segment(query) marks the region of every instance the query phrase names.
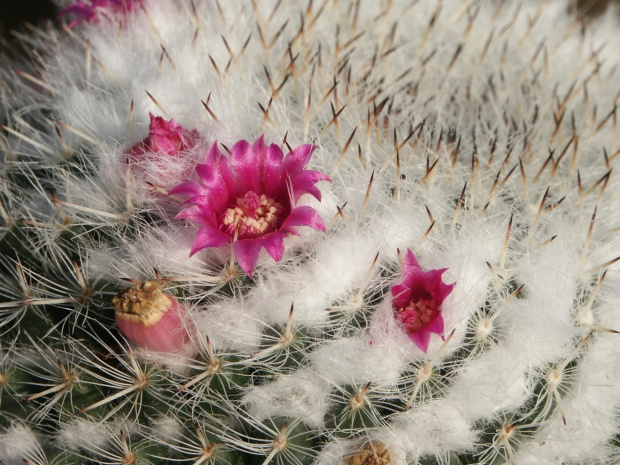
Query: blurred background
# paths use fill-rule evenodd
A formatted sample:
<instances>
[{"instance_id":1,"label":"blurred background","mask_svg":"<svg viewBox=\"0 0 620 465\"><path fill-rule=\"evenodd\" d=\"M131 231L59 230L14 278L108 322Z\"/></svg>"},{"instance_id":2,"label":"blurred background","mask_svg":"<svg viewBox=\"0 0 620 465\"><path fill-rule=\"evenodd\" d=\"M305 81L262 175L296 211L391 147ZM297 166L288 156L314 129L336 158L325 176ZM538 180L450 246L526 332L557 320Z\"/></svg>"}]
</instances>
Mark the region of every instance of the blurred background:
<instances>
[{"instance_id":1,"label":"blurred background","mask_svg":"<svg viewBox=\"0 0 620 465\"><path fill-rule=\"evenodd\" d=\"M25 23L38 24L43 20L55 18L57 9L52 0L0 0L0 39L3 43L3 48L10 48L10 44L14 43L12 31L26 31ZM572 1L566 1L567 9L577 12L586 19L595 17L603 12L610 4L614 3L620 7L620 0L574 0ZM529 0L536 2L540 0Z\"/></svg>"},{"instance_id":2,"label":"blurred background","mask_svg":"<svg viewBox=\"0 0 620 465\"><path fill-rule=\"evenodd\" d=\"M4 40L11 38L10 30L23 30L23 23L26 22L35 24L45 18L52 18L56 16L57 8L51 0L0 0L0 34Z\"/></svg>"}]
</instances>

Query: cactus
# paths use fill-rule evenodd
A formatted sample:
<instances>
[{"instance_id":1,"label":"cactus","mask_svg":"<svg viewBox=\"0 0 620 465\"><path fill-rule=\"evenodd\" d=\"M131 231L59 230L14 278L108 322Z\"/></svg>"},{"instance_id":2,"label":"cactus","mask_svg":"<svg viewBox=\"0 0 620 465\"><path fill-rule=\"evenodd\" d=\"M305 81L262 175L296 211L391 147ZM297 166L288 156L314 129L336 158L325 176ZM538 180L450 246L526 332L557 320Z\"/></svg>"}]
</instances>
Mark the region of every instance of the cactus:
<instances>
[{"instance_id":1,"label":"cactus","mask_svg":"<svg viewBox=\"0 0 620 465\"><path fill-rule=\"evenodd\" d=\"M559 2L354 0L289 1L86 0L64 5L59 21L18 36L29 55L2 67L0 164L0 462L40 464L315 464L320 465L613 464L620 458L619 383L620 276L618 272L620 187L613 169L620 159L616 110L619 95L617 18L609 13L587 24Z\"/></svg>"}]
</instances>

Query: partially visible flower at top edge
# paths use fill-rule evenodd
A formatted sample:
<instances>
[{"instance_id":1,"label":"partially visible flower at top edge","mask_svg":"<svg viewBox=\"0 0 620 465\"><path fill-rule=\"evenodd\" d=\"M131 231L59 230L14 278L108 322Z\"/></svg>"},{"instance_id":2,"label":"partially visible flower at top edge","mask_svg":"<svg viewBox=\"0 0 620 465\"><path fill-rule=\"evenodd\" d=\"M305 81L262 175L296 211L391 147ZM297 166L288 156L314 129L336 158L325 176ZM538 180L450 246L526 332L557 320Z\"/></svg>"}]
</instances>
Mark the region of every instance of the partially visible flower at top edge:
<instances>
[{"instance_id":1,"label":"partially visible flower at top edge","mask_svg":"<svg viewBox=\"0 0 620 465\"><path fill-rule=\"evenodd\" d=\"M193 244L191 255L204 248L221 246L233 242L235 258L242 269L251 277L260 252L263 247L276 262L281 260L284 250L283 239L290 234L298 234L295 227L306 226L325 232L323 221L315 209L309 206L296 206L297 201L304 194L310 194L320 201L321 193L315 184L320 181L331 181L327 175L316 171L304 169L315 149L314 145L304 144L294 149L284 157L281 148L274 144L266 146L261 135L252 146L245 140L237 142L232 148L230 158L223 155L217 147L217 142L213 143L206 157L205 163L197 165L196 171L202 182L187 182L174 187L169 193L191 196L185 203L195 204L178 213L176 218L188 220L201 225Z\"/></svg>"},{"instance_id":2,"label":"partially visible flower at top edge","mask_svg":"<svg viewBox=\"0 0 620 465\"><path fill-rule=\"evenodd\" d=\"M158 116L156 117L149 113L150 118L149 133L147 137L129 149L127 153L131 161L137 161L145 153L150 152L166 156L175 156L180 152L190 150L196 146L200 137L199 133L195 130L186 130L173 119L167 121L162 117Z\"/></svg>"},{"instance_id":3,"label":"partially visible flower at top edge","mask_svg":"<svg viewBox=\"0 0 620 465\"><path fill-rule=\"evenodd\" d=\"M423 271L413 253L408 249L402 264L403 281L391 288L393 313L395 318L401 325L413 343L426 353L428 348L431 333L442 334L444 330L444 323L441 307L445 299L452 291L455 285L443 283L442 276L446 269Z\"/></svg>"},{"instance_id":4,"label":"partially visible flower at top edge","mask_svg":"<svg viewBox=\"0 0 620 465\"><path fill-rule=\"evenodd\" d=\"M144 2L144 0L94 0L84 1L80 0L70 5L59 12L57 16L63 16L69 14L73 14L77 16L69 25L69 28L73 28L81 22L95 22L104 17L110 18L118 14L127 14L135 9L139 8Z\"/></svg>"}]
</instances>

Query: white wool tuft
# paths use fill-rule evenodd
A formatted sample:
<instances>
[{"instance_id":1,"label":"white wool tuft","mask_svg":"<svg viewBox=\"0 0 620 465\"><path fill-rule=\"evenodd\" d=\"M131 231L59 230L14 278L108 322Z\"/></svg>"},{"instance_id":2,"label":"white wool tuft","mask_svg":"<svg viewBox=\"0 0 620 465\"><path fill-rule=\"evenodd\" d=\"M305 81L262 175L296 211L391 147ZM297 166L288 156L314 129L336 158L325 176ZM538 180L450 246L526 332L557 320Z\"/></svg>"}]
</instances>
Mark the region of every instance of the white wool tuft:
<instances>
[{"instance_id":1,"label":"white wool tuft","mask_svg":"<svg viewBox=\"0 0 620 465\"><path fill-rule=\"evenodd\" d=\"M419 460L420 456L428 454L440 454L451 451L460 452L472 451L477 434L471 430L469 423L459 408L446 399L422 405L410 411L396 416L393 422L394 435L400 438L401 444L406 445L407 456L414 460ZM415 437L415 441L410 440Z\"/></svg>"},{"instance_id":2,"label":"white wool tuft","mask_svg":"<svg viewBox=\"0 0 620 465\"><path fill-rule=\"evenodd\" d=\"M22 424L16 423L0 433L0 456L3 464L10 465L22 465L26 460L31 460L37 457L37 453L40 448L39 442L35 433L29 428Z\"/></svg>"},{"instance_id":3,"label":"white wool tuft","mask_svg":"<svg viewBox=\"0 0 620 465\"><path fill-rule=\"evenodd\" d=\"M322 426L324 417L329 407L328 399L330 392L330 385L313 371L303 370L293 375L283 375L269 385L259 386L250 389L243 398L242 403L247 406L249 414L258 420L264 420L268 418L287 417L298 419L311 427L318 428Z\"/></svg>"}]
</instances>

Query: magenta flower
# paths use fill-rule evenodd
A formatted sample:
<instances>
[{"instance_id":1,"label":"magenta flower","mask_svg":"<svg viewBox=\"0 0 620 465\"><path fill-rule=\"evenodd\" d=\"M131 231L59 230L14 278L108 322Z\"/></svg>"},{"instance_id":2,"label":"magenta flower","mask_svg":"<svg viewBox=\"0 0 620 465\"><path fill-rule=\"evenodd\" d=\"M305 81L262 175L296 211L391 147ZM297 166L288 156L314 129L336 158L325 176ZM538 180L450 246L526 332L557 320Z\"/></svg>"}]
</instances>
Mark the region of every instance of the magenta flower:
<instances>
[{"instance_id":1,"label":"magenta flower","mask_svg":"<svg viewBox=\"0 0 620 465\"><path fill-rule=\"evenodd\" d=\"M118 14L127 14L133 10L140 7L144 2L144 0L90 0L86 1L80 0L70 5L59 12L59 17L68 14L73 14L78 17L69 24L69 28L73 28L78 24L82 22L86 22L90 23L99 21L102 17L106 17L110 18Z\"/></svg>"},{"instance_id":2,"label":"magenta flower","mask_svg":"<svg viewBox=\"0 0 620 465\"><path fill-rule=\"evenodd\" d=\"M445 299L452 291L456 284L444 284L441 278L446 269L431 270L427 272L423 271L413 253L408 249L402 264L403 281L391 288L393 313L396 319L402 326L413 343L426 353L428 348L431 333L442 334L444 330L444 323L441 311L441 306Z\"/></svg>"},{"instance_id":3,"label":"magenta flower","mask_svg":"<svg viewBox=\"0 0 620 465\"><path fill-rule=\"evenodd\" d=\"M281 148L275 145L266 146L261 135L252 146L244 140L237 142L232 148L230 158L224 156L219 150L216 142L211 146L204 164L197 165L196 170L203 183L187 182L174 187L169 193L191 196L186 203L195 204L178 213L177 218L186 219L201 225L192 247L191 254L208 247L218 247L232 242L236 259L243 270L251 277L262 247L277 262L282 258L284 250L283 238L290 234L297 234L296 226L308 226L317 230L326 231L322 219L312 207L295 205L303 194L310 194L320 201L321 193L315 185L318 181L332 181L324 173L304 169L316 147L308 144L297 147L284 157Z\"/></svg>"},{"instance_id":4,"label":"magenta flower","mask_svg":"<svg viewBox=\"0 0 620 465\"><path fill-rule=\"evenodd\" d=\"M128 155L134 160L138 159L145 153L150 152L166 156L175 156L180 152L189 150L196 146L199 138L199 134L196 130L188 131L181 126L172 119L168 121L161 117L156 117L149 113L150 119L149 133L146 138L134 146L128 151Z\"/></svg>"}]
</instances>

